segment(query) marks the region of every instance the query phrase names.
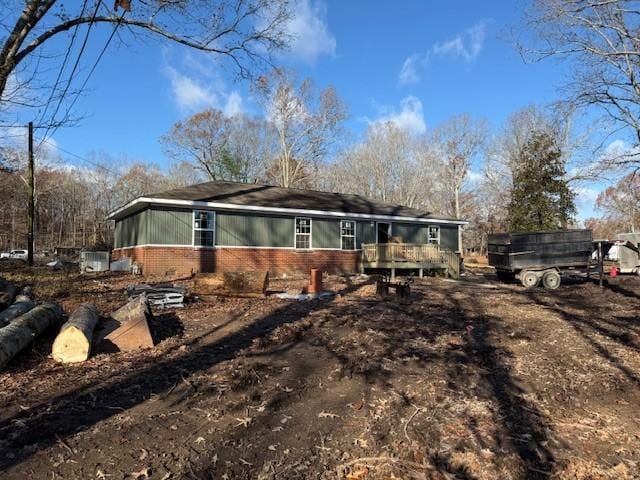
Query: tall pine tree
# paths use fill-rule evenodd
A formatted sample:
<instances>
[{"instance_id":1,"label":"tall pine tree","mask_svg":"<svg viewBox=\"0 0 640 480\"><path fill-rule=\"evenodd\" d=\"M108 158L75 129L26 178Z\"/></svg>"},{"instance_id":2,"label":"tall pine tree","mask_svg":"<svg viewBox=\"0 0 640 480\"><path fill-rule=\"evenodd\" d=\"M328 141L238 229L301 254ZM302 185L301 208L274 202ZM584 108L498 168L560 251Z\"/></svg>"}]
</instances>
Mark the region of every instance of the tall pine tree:
<instances>
[{"instance_id":1,"label":"tall pine tree","mask_svg":"<svg viewBox=\"0 0 640 480\"><path fill-rule=\"evenodd\" d=\"M570 190L566 178L565 162L553 136L544 132L538 132L533 134L530 140L525 144L520 152L518 162L513 177L513 185L510 203L508 209L508 214L511 231L524 231L551 230L561 228L566 228L567 224L576 212L575 201L575 194Z\"/></svg>"}]
</instances>

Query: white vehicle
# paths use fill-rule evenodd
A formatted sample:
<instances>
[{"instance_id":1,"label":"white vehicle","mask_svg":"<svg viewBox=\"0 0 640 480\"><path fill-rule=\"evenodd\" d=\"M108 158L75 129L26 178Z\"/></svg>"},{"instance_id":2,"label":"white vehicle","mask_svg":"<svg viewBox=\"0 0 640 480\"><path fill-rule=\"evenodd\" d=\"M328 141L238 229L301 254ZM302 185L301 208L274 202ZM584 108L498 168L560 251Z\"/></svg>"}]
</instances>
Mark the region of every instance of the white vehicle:
<instances>
[{"instance_id":1,"label":"white vehicle","mask_svg":"<svg viewBox=\"0 0 640 480\"><path fill-rule=\"evenodd\" d=\"M0 259L14 259L27 260L28 258L28 254L27 250L19 249L15 249L8 252L6 252L0 253Z\"/></svg>"}]
</instances>

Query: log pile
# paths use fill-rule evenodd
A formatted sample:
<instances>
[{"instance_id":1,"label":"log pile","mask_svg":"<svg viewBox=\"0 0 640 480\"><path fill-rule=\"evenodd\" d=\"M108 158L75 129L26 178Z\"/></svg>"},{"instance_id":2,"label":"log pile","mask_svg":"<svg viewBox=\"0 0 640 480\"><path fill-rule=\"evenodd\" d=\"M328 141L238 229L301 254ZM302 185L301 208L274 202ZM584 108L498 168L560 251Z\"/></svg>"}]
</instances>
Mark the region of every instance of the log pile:
<instances>
[{"instance_id":1,"label":"log pile","mask_svg":"<svg viewBox=\"0 0 640 480\"><path fill-rule=\"evenodd\" d=\"M0 279L0 310L1 310L11 305L19 289L15 284Z\"/></svg>"},{"instance_id":2,"label":"log pile","mask_svg":"<svg viewBox=\"0 0 640 480\"><path fill-rule=\"evenodd\" d=\"M16 296L14 302L8 307L0 312L0 328L6 325L14 319L27 312L35 307L35 303L30 296L21 293Z\"/></svg>"},{"instance_id":3,"label":"log pile","mask_svg":"<svg viewBox=\"0 0 640 480\"><path fill-rule=\"evenodd\" d=\"M83 304L75 310L66 323L64 324L54 342L52 349L52 355L55 360L62 363L71 363L82 362L88 359L90 354L94 330L98 320L98 315L95 306L91 304Z\"/></svg>"},{"instance_id":4,"label":"log pile","mask_svg":"<svg viewBox=\"0 0 640 480\"><path fill-rule=\"evenodd\" d=\"M61 319L63 311L59 305L52 303L46 303L36 307L12 321L6 326L0 329L0 369L4 368L9 361L18 353L32 342L34 338L41 334L54 325Z\"/></svg>"}]
</instances>

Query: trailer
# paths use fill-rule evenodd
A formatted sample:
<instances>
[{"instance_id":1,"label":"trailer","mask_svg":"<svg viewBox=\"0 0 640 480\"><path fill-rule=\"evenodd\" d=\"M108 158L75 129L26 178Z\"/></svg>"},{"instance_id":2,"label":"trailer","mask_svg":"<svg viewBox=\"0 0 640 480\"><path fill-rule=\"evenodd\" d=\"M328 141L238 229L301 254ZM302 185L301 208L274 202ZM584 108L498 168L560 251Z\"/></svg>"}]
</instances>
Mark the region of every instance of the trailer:
<instances>
[{"instance_id":1,"label":"trailer","mask_svg":"<svg viewBox=\"0 0 640 480\"><path fill-rule=\"evenodd\" d=\"M498 276L501 280L518 279L524 287L531 288L538 286L541 282L545 288L554 289L560 287L562 274L589 273L591 266L591 256L593 249L592 230L569 230L503 233L489 234L488 245L489 264L495 268Z\"/></svg>"}]
</instances>

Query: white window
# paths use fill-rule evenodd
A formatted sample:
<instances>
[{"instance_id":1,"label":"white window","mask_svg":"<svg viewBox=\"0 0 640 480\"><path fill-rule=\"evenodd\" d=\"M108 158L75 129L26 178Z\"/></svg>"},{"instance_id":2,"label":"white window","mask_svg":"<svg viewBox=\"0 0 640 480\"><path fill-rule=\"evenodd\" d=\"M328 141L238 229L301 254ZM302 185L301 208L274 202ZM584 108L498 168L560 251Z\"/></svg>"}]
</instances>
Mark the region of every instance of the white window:
<instances>
[{"instance_id":1,"label":"white window","mask_svg":"<svg viewBox=\"0 0 640 480\"><path fill-rule=\"evenodd\" d=\"M311 218L306 218L297 217L295 220L295 249L311 249Z\"/></svg>"},{"instance_id":2,"label":"white window","mask_svg":"<svg viewBox=\"0 0 640 480\"><path fill-rule=\"evenodd\" d=\"M439 246L440 240L440 228L437 226L429 226L428 229L428 235L427 242L430 244L438 244Z\"/></svg>"},{"instance_id":3,"label":"white window","mask_svg":"<svg viewBox=\"0 0 640 480\"><path fill-rule=\"evenodd\" d=\"M355 238L355 221L343 220L341 222L341 249L346 250L354 250L356 245Z\"/></svg>"},{"instance_id":4,"label":"white window","mask_svg":"<svg viewBox=\"0 0 640 480\"><path fill-rule=\"evenodd\" d=\"M214 232L214 212L208 211L194 211L193 224L193 246L213 247L215 235Z\"/></svg>"}]
</instances>

